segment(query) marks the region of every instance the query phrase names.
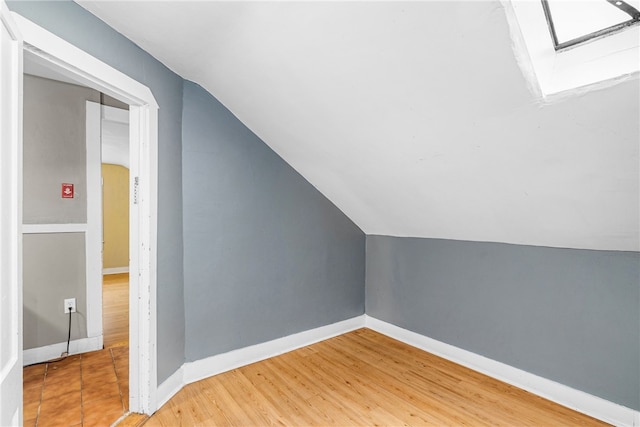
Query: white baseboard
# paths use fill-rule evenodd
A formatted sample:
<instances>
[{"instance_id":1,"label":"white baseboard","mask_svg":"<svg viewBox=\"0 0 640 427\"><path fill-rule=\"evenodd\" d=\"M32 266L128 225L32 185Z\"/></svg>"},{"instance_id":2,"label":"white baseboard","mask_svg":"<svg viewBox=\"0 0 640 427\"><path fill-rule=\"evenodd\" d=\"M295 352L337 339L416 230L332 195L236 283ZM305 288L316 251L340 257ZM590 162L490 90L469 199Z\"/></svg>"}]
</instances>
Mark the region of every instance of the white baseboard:
<instances>
[{"instance_id":1,"label":"white baseboard","mask_svg":"<svg viewBox=\"0 0 640 427\"><path fill-rule=\"evenodd\" d=\"M157 407L156 409L158 409L171 399L174 395L180 391L185 384L184 379L184 364L179 369L157 387L156 395Z\"/></svg>"},{"instance_id":2,"label":"white baseboard","mask_svg":"<svg viewBox=\"0 0 640 427\"><path fill-rule=\"evenodd\" d=\"M407 330L369 316L365 315L365 326L382 334L492 377L562 405L606 422L620 426L640 426L640 412L572 388L556 382L456 347Z\"/></svg>"},{"instance_id":3,"label":"white baseboard","mask_svg":"<svg viewBox=\"0 0 640 427\"><path fill-rule=\"evenodd\" d=\"M44 362L59 358L63 352L66 352L67 342L63 342L46 346L23 350L23 366ZM70 341L69 348L69 355L89 352L103 349L103 336L101 335L95 337L78 339Z\"/></svg>"},{"instance_id":4,"label":"white baseboard","mask_svg":"<svg viewBox=\"0 0 640 427\"><path fill-rule=\"evenodd\" d=\"M156 396L159 408L181 389L184 385L243 366L283 354L360 328L365 327L365 316L361 315L350 319L263 343L254 345L192 362L187 362L166 380L158 386Z\"/></svg>"},{"instance_id":5,"label":"white baseboard","mask_svg":"<svg viewBox=\"0 0 640 427\"><path fill-rule=\"evenodd\" d=\"M185 363L184 368L184 379L187 384L243 366L263 360L349 332L365 326L365 318L363 314L357 317L274 340L217 355L196 361Z\"/></svg>"},{"instance_id":6,"label":"white baseboard","mask_svg":"<svg viewBox=\"0 0 640 427\"><path fill-rule=\"evenodd\" d=\"M129 266L123 266L125 267L120 267L104 268L102 274L105 275L117 274L128 273L129 271Z\"/></svg>"}]
</instances>

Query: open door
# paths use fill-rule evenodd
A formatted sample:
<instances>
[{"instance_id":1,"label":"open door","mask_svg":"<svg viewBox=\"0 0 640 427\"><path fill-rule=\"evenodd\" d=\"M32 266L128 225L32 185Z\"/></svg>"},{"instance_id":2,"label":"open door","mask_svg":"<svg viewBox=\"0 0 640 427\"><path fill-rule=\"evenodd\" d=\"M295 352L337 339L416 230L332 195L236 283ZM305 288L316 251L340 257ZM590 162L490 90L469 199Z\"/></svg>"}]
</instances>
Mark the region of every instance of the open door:
<instances>
[{"instance_id":1,"label":"open door","mask_svg":"<svg viewBox=\"0 0 640 427\"><path fill-rule=\"evenodd\" d=\"M4 2L0 0L0 199L0 326L0 405L0 426L13 426L22 425L22 269L21 224L22 160L22 40Z\"/></svg>"}]
</instances>

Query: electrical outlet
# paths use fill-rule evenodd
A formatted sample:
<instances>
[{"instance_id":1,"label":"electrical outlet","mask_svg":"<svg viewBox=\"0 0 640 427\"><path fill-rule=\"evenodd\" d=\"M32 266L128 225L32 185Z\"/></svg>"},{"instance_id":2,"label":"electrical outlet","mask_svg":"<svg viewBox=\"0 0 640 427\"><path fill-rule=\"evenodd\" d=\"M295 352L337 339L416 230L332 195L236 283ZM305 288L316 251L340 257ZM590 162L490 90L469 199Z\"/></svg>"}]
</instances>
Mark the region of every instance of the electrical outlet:
<instances>
[{"instance_id":1,"label":"electrical outlet","mask_svg":"<svg viewBox=\"0 0 640 427\"><path fill-rule=\"evenodd\" d=\"M69 312L69 308L71 308L71 312L74 313L76 312L76 299L74 298L67 298L69 299L64 299L64 314L68 314Z\"/></svg>"}]
</instances>

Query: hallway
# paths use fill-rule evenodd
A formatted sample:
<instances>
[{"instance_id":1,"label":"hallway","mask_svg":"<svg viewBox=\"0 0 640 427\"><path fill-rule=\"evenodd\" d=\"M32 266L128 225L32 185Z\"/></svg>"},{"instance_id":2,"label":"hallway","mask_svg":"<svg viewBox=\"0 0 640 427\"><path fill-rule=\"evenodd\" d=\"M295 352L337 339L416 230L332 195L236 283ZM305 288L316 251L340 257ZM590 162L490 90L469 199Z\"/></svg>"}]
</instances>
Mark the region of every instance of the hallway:
<instances>
[{"instance_id":1,"label":"hallway","mask_svg":"<svg viewBox=\"0 0 640 427\"><path fill-rule=\"evenodd\" d=\"M55 362L42 363L25 367L23 371L24 411L24 425L37 427L56 426L102 426L111 424L128 411L129 392L129 349L128 345L129 307L128 302L129 288L128 273L103 276L103 314L104 350L70 356L65 359Z\"/></svg>"}]
</instances>

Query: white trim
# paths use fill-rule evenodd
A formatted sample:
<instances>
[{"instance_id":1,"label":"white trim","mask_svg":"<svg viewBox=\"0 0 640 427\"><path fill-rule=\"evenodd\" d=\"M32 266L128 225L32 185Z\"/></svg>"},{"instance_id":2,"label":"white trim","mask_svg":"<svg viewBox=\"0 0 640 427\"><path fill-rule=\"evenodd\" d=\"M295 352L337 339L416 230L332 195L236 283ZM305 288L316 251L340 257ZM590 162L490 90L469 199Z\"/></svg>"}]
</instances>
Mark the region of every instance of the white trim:
<instances>
[{"instance_id":1,"label":"white trim","mask_svg":"<svg viewBox=\"0 0 640 427\"><path fill-rule=\"evenodd\" d=\"M13 20L5 1L0 1L0 44L0 62L2 69L0 73L0 180L0 319L3 338L0 342L0 425L21 425L23 421L22 388L23 293L22 284L22 182L23 76L23 42L20 29Z\"/></svg>"},{"instance_id":2,"label":"white trim","mask_svg":"<svg viewBox=\"0 0 640 427\"><path fill-rule=\"evenodd\" d=\"M101 119L103 120L115 122L128 125L129 123L129 111L121 108L113 107L106 105L102 105L102 109L101 113L102 115Z\"/></svg>"},{"instance_id":3,"label":"white trim","mask_svg":"<svg viewBox=\"0 0 640 427\"><path fill-rule=\"evenodd\" d=\"M130 105L130 198L135 200L130 206L130 273L129 277L130 319L138 319L138 322L130 322L129 340L131 349L137 349L137 358L130 357L130 407L132 411L150 414L156 411L157 365L157 334L156 327L157 317L156 300L157 268L157 147L158 109L147 106L138 106ZM139 178L137 187L134 183Z\"/></svg>"},{"instance_id":4,"label":"white trim","mask_svg":"<svg viewBox=\"0 0 640 427\"><path fill-rule=\"evenodd\" d=\"M87 230L85 242L86 260L86 299L87 304L86 311L87 335L91 337L103 334L102 311L102 243L103 239L102 230L102 185L101 162L101 138L100 133L101 125L101 107L99 103L86 101L86 135L85 139L86 149L87 221Z\"/></svg>"},{"instance_id":5,"label":"white trim","mask_svg":"<svg viewBox=\"0 0 640 427\"><path fill-rule=\"evenodd\" d=\"M157 247L157 189L158 105L149 88L110 66L95 58L18 14L10 12L24 38L24 47L34 61L48 67L54 67L57 72L89 87L93 88L130 105L130 139L131 179L139 176L138 203L130 208L130 255L131 259L130 292L130 399L129 406L131 411L152 414L156 408L155 394L157 383L156 325Z\"/></svg>"},{"instance_id":6,"label":"white trim","mask_svg":"<svg viewBox=\"0 0 640 427\"><path fill-rule=\"evenodd\" d=\"M640 426L640 412L634 410L536 375L488 358L430 338L377 319L365 315L365 323L368 328L395 339L507 383L567 407L615 425L628 426Z\"/></svg>"},{"instance_id":7,"label":"white trim","mask_svg":"<svg viewBox=\"0 0 640 427\"><path fill-rule=\"evenodd\" d=\"M22 229L22 234L34 234L57 233L87 233L87 224L75 223L69 223L67 224L23 224Z\"/></svg>"},{"instance_id":8,"label":"white trim","mask_svg":"<svg viewBox=\"0 0 640 427\"><path fill-rule=\"evenodd\" d=\"M105 268L102 270L102 274L105 275L129 273L129 266L125 266L123 267L119 267Z\"/></svg>"},{"instance_id":9,"label":"white trim","mask_svg":"<svg viewBox=\"0 0 640 427\"><path fill-rule=\"evenodd\" d=\"M32 364L44 362L59 358L63 352L66 352L66 342L62 342L41 347L23 350L23 366L27 366ZM94 337L78 339L70 341L69 348L69 355L84 353L103 349L103 335Z\"/></svg>"},{"instance_id":10,"label":"white trim","mask_svg":"<svg viewBox=\"0 0 640 427\"><path fill-rule=\"evenodd\" d=\"M365 327L365 314L353 318L270 341L250 346L191 362L184 363L179 369L160 385L157 390L157 399L159 407L165 403L185 385L215 375L243 366L273 357L361 328Z\"/></svg>"},{"instance_id":11,"label":"white trim","mask_svg":"<svg viewBox=\"0 0 640 427\"><path fill-rule=\"evenodd\" d=\"M33 60L48 67L55 63L57 72L81 84L97 89L106 94L123 102L139 106L146 106L157 109L158 105L149 88L71 44L15 12L10 12L24 38L24 49L30 52L33 56Z\"/></svg>"},{"instance_id":12,"label":"white trim","mask_svg":"<svg viewBox=\"0 0 640 427\"><path fill-rule=\"evenodd\" d=\"M202 359L184 364L184 379L187 384L240 367L263 360L349 332L365 326L365 317L363 315L354 318L270 341Z\"/></svg>"},{"instance_id":13,"label":"white trim","mask_svg":"<svg viewBox=\"0 0 640 427\"><path fill-rule=\"evenodd\" d=\"M166 403L186 385L184 378L184 364L168 378L158 386L157 391L157 396L158 408L160 408Z\"/></svg>"}]
</instances>

